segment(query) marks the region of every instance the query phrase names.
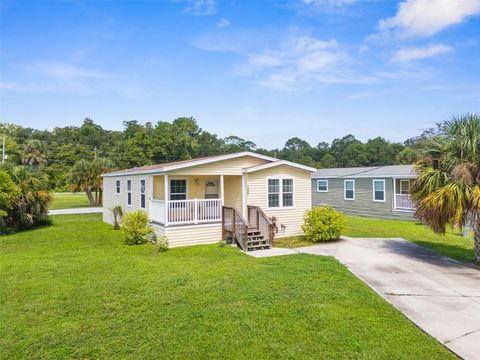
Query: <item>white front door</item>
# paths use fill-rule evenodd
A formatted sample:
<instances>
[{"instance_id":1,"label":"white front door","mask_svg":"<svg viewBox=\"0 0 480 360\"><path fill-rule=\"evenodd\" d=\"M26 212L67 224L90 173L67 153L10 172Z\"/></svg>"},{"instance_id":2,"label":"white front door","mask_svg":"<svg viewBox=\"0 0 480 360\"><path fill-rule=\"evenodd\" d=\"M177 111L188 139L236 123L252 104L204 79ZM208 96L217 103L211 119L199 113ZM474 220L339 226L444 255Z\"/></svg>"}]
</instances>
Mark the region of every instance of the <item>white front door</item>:
<instances>
[{"instance_id":1,"label":"white front door","mask_svg":"<svg viewBox=\"0 0 480 360\"><path fill-rule=\"evenodd\" d=\"M205 199L215 199L219 198L218 183L218 181L216 180L205 180Z\"/></svg>"}]
</instances>

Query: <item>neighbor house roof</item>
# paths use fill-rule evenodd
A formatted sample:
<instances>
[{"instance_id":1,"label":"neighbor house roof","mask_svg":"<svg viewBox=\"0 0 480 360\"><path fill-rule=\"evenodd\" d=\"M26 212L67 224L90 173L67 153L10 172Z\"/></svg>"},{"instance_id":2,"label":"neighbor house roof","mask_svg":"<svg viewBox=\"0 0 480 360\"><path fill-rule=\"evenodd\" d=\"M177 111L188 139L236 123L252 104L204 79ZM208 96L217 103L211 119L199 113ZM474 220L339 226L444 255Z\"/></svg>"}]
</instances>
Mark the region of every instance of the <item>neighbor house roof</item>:
<instances>
[{"instance_id":1,"label":"neighbor house roof","mask_svg":"<svg viewBox=\"0 0 480 360\"><path fill-rule=\"evenodd\" d=\"M395 177L416 178L415 165L392 165L390 166L362 167L340 168L329 168L317 170L312 176L313 179L328 178L364 178L387 177Z\"/></svg>"},{"instance_id":2,"label":"neighbor house roof","mask_svg":"<svg viewBox=\"0 0 480 360\"><path fill-rule=\"evenodd\" d=\"M315 169L298 164L284 161L264 155L251 152L240 152L238 153L212 156L186 160L159 164L142 166L104 174L101 176L107 177L123 175L145 174L154 173L160 173L201 165L212 163L219 161L232 159L240 157L249 156L269 161L269 164L278 164L279 166L281 161L284 165L302 168L304 168L309 171L315 171ZM242 170L246 172L246 168Z\"/></svg>"}]
</instances>

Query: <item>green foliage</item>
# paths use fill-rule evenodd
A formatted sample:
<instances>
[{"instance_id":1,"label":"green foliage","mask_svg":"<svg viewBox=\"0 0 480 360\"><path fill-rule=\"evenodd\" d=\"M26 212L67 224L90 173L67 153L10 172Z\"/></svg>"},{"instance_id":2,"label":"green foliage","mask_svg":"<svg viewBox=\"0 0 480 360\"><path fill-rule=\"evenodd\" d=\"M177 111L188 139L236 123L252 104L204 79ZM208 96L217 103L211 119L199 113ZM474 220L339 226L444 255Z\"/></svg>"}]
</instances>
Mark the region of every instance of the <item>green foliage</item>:
<instances>
[{"instance_id":1,"label":"green foliage","mask_svg":"<svg viewBox=\"0 0 480 360\"><path fill-rule=\"evenodd\" d=\"M12 209L16 198L20 192L18 188L13 181L8 173L4 170L0 170L0 217L4 218L8 216L8 212Z\"/></svg>"},{"instance_id":2,"label":"green foliage","mask_svg":"<svg viewBox=\"0 0 480 360\"><path fill-rule=\"evenodd\" d=\"M158 252L167 252L169 249L169 242L168 238L164 235L159 235L161 236L155 236L155 241L154 241Z\"/></svg>"},{"instance_id":3,"label":"green foliage","mask_svg":"<svg viewBox=\"0 0 480 360\"><path fill-rule=\"evenodd\" d=\"M31 167L23 166L18 166L14 167L4 167L5 172L6 170L18 189L18 192L11 208L8 212L5 223L8 228L13 231L27 229L46 222L48 210L48 206L52 199L51 194L46 190L47 186L48 180L45 174Z\"/></svg>"},{"instance_id":4,"label":"green foliage","mask_svg":"<svg viewBox=\"0 0 480 360\"><path fill-rule=\"evenodd\" d=\"M122 207L117 205L112 208L111 211L113 219L113 226L114 230L116 230L120 229L120 223L123 216L123 211Z\"/></svg>"},{"instance_id":5,"label":"green foliage","mask_svg":"<svg viewBox=\"0 0 480 360\"><path fill-rule=\"evenodd\" d=\"M307 239L315 243L329 241L338 239L346 225L345 218L343 214L330 207L318 207L307 211L304 220L302 227Z\"/></svg>"},{"instance_id":6,"label":"green foliage","mask_svg":"<svg viewBox=\"0 0 480 360\"><path fill-rule=\"evenodd\" d=\"M102 188L103 180L101 175L110 171L113 169L113 164L109 159L97 158L92 161L88 161L83 159L76 162L70 171L69 177L70 189L75 192L80 191L84 191L88 198L91 206L102 206Z\"/></svg>"},{"instance_id":7,"label":"green foliage","mask_svg":"<svg viewBox=\"0 0 480 360\"><path fill-rule=\"evenodd\" d=\"M416 216L437 233L444 234L448 226L461 229L467 224L472 224L475 235L475 251L476 261L480 264L480 124L480 115L468 114L459 117L455 117L441 125L439 132L427 141L427 148L418 166L419 177L415 181L412 190L412 197L417 202L416 211Z\"/></svg>"},{"instance_id":8,"label":"green foliage","mask_svg":"<svg viewBox=\"0 0 480 360\"><path fill-rule=\"evenodd\" d=\"M153 229L149 226L148 222L148 215L145 211L139 210L127 213L123 218L122 222L121 229L124 239L124 243L128 245L136 245L145 243L148 241L148 237L153 233Z\"/></svg>"}]
</instances>

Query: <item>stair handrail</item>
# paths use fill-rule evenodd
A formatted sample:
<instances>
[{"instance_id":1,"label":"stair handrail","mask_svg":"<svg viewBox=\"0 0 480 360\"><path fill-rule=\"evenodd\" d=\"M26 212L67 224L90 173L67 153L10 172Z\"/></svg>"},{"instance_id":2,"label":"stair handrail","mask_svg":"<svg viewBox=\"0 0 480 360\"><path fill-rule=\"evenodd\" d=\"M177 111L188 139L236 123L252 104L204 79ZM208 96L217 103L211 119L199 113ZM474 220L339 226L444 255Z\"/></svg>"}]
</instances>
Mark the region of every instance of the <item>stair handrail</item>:
<instances>
[{"instance_id":1,"label":"stair handrail","mask_svg":"<svg viewBox=\"0 0 480 360\"><path fill-rule=\"evenodd\" d=\"M251 226L250 215L250 209L251 209L255 210L256 214L256 228L260 230L260 224L262 220L267 229L266 234L264 234L264 236L268 235L268 243L272 246L273 246L273 242L275 231L275 226L273 222L265 213L259 206L249 205L248 206L248 213L249 223Z\"/></svg>"},{"instance_id":2,"label":"stair handrail","mask_svg":"<svg viewBox=\"0 0 480 360\"><path fill-rule=\"evenodd\" d=\"M233 235L237 242L244 251L247 251L248 229L248 224L241 214L237 209L233 207L223 206L222 209L222 232L227 231L231 231ZM229 210L233 212L232 225L232 231L227 228L225 224L225 210Z\"/></svg>"}]
</instances>

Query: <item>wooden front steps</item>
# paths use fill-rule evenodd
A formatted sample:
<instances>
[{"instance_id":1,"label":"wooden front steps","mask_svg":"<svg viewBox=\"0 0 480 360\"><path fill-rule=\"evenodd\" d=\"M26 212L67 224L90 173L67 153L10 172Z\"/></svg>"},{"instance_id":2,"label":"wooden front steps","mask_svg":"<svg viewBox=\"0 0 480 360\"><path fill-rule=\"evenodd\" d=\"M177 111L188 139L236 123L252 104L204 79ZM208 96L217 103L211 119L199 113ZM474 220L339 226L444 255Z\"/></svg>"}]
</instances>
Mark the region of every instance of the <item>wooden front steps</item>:
<instances>
[{"instance_id":1,"label":"wooden front steps","mask_svg":"<svg viewBox=\"0 0 480 360\"><path fill-rule=\"evenodd\" d=\"M249 228L248 230L247 247L247 251L259 250L266 249L270 249L270 245L268 241L264 236L260 230L253 228Z\"/></svg>"}]
</instances>

